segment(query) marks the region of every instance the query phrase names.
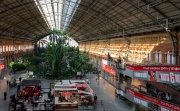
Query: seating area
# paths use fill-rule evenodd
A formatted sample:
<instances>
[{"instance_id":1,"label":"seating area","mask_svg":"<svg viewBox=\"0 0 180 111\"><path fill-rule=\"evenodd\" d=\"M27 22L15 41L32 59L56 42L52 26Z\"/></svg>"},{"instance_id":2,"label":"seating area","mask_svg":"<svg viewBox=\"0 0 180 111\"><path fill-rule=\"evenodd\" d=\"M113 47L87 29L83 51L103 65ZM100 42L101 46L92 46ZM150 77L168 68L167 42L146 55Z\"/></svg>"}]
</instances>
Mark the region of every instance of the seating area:
<instances>
[{"instance_id":1,"label":"seating area","mask_svg":"<svg viewBox=\"0 0 180 111\"><path fill-rule=\"evenodd\" d=\"M43 89L41 89L41 81L39 80L24 80L18 84L17 89L17 94L11 95L10 99L9 110L10 111L15 111L13 110L20 111L26 111L31 110L29 111L38 110L45 110L49 108L52 110L53 108L53 102L50 98L48 94L49 93L44 93Z\"/></svg>"}]
</instances>

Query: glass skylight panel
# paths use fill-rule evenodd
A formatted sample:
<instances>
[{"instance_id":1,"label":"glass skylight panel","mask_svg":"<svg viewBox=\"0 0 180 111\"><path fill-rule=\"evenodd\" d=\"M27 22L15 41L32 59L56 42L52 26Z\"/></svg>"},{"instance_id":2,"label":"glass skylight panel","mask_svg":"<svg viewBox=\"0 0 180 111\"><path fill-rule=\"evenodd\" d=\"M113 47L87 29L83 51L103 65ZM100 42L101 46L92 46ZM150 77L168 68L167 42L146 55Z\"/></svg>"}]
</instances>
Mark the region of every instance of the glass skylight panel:
<instances>
[{"instance_id":1,"label":"glass skylight panel","mask_svg":"<svg viewBox=\"0 0 180 111\"><path fill-rule=\"evenodd\" d=\"M48 25L50 29L59 29L57 30L61 29L66 30L66 29L70 22L80 2L80 0L34 0L41 13Z\"/></svg>"}]
</instances>

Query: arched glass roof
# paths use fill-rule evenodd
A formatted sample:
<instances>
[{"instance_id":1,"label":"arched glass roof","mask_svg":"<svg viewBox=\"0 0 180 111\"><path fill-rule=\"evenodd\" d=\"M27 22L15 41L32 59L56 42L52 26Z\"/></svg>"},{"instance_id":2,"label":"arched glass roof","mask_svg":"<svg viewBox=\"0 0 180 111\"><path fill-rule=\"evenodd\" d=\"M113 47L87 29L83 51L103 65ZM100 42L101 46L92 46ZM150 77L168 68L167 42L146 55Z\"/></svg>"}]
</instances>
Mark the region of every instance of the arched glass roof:
<instances>
[{"instance_id":1,"label":"arched glass roof","mask_svg":"<svg viewBox=\"0 0 180 111\"><path fill-rule=\"evenodd\" d=\"M85 41L111 38L128 36L136 34L149 33L156 31L163 31L168 30L173 31L175 28L180 26L180 0L0 0L0 35L6 35L25 39L29 39L34 40L40 37L47 35L50 29L58 29L66 31L74 38L79 41Z\"/></svg>"}]
</instances>

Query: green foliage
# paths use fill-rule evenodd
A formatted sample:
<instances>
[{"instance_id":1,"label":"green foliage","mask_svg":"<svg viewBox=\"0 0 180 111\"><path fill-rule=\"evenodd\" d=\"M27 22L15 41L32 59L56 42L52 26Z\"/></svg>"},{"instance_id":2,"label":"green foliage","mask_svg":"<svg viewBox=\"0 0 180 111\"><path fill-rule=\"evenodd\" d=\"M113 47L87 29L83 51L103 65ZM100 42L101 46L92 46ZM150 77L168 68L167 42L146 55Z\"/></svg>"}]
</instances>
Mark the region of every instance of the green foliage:
<instances>
[{"instance_id":1,"label":"green foliage","mask_svg":"<svg viewBox=\"0 0 180 111\"><path fill-rule=\"evenodd\" d=\"M26 69L26 66L24 64L20 63L16 63L12 65L12 66L13 71L21 71Z\"/></svg>"},{"instance_id":2,"label":"green foliage","mask_svg":"<svg viewBox=\"0 0 180 111\"><path fill-rule=\"evenodd\" d=\"M23 59L31 66L31 69L30 70L34 71L34 74L43 75L46 77L54 79L66 79L74 77L78 71L81 71L87 69L87 67L89 59L87 55L83 53L80 53L78 48L72 47L68 45L66 41L68 40L68 34L65 33L61 31L55 30L51 30L51 37L56 37L56 41L57 42L52 41L48 44L47 48L38 48L37 54L31 55L32 56L27 56ZM53 35L55 34L59 36L59 38L57 38L58 37Z\"/></svg>"}]
</instances>

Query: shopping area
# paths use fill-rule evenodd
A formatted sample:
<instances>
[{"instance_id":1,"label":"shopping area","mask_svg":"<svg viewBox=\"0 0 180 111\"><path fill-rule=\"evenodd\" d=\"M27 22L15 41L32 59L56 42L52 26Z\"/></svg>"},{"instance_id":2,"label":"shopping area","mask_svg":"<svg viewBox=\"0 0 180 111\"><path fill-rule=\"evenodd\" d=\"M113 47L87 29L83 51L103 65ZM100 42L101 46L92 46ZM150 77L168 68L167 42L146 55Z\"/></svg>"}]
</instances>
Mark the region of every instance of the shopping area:
<instances>
[{"instance_id":1,"label":"shopping area","mask_svg":"<svg viewBox=\"0 0 180 111\"><path fill-rule=\"evenodd\" d=\"M106 41L104 40L95 41L87 42L80 44L80 50L88 53L91 60L91 64L101 73L97 73L101 76L112 85L116 88L115 94L119 97L124 97L130 101L134 102L151 110L158 111L180 111L180 73L179 56L175 56L172 51L173 47L171 46L169 41L168 36L163 33L158 34L150 35L135 36L129 39L132 42L129 44L123 39L110 39Z\"/></svg>"},{"instance_id":2,"label":"shopping area","mask_svg":"<svg viewBox=\"0 0 180 111\"><path fill-rule=\"evenodd\" d=\"M100 76L101 76L112 85L116 88L115 92L117 96L118 97L122 98L122 97L127 99L135 103L143 106L151 110L156 111L179 111L180 109L180 97L179 93L180 89L180 66L170 65L142 65L123 63L118 63L118 61L110 61L104 58L104 56L101 60L100 57L95 56L91 56L96 62L99 61L99 64L93 63L97 66L99 66L97 70L101 71Z\"/></svg>"}]
</instances>

